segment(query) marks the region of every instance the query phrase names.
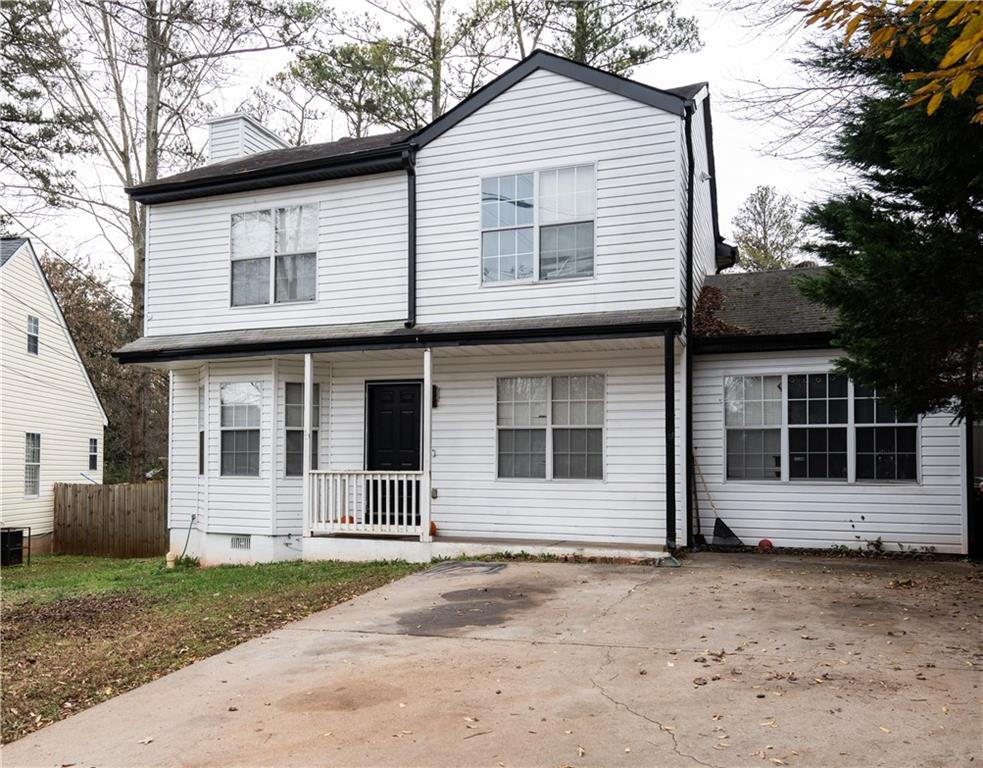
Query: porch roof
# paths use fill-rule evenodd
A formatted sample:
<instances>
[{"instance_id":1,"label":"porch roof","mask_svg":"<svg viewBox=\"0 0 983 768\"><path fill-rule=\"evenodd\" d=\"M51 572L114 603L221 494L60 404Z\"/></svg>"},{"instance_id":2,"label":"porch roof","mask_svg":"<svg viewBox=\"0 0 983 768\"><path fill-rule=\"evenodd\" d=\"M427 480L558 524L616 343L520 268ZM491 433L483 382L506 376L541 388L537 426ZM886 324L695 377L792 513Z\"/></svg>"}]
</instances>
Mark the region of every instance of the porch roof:
<instances>
[{"instance_id":1,"label":"porch roof","mask_svg":"<svg viewBox=\"0 0 983 768\"><path fill-rule=\"evenodd\" d=\"M681 330L681 311L677 308L657 309L544 316L525 318L462 321L441 323L422 323L409 328L401 321L235 330L201 333L140 337L113 353L122 363L149 363L186 360L316 352L435 347L636 337Z\"/></svg>"}]
</instances>

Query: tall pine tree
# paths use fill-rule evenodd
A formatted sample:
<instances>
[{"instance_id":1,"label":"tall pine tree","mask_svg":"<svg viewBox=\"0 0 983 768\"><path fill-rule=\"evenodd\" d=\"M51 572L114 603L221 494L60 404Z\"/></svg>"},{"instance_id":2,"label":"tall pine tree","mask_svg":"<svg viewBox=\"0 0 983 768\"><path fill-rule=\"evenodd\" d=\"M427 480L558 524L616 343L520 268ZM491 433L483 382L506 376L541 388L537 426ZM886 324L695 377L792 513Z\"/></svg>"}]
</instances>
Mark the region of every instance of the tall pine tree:
<instances>
[{"instance_id":1,"label":"tall pine tree","mask_svg":"<svg viewBox=\"0 0 983 768\"><path fill-rule=\"evenodd\" d=\"M983 413L983 126L969 122L983 91L983 81L978 81L959 99L946 101L931 117L923 109L903 107L918 86L904 75L928 69L949 40L944 35L926 46L914 40L888 58L868 58L844 46L823 50L812 59L812 66L829 75L866 80L873 86L843 113L841 130L829 150L829 159L850 169L862 182L853 190L811 207L804 218L821 236L807 248L833 265L823 276L802 281L806 295L838 311L837 340L848 356L838 364L850 377L894 394L895 404L907 413L953 410L959 418Z\"/></svg>"}]
</instances>

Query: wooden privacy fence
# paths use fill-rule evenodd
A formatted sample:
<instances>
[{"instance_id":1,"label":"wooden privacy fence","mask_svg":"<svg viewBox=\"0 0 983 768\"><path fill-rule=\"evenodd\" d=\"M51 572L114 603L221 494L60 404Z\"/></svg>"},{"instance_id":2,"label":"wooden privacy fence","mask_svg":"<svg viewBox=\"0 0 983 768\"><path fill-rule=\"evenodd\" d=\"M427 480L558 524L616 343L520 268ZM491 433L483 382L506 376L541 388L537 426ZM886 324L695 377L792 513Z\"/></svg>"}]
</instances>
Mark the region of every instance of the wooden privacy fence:
<instances>
[{"instance_id":1,"label":"wooden privacy fence","mask_svg":"<svg viewBox=\"0 0 983 768\"><path fill-rule=\"evenodd\" d=\"M55 483L54 488L54 551L66 554L100 555L118 557L145 557L165 554L169 545L166 523L166 483L96 485Z\"/></svg>"}]
</instances>

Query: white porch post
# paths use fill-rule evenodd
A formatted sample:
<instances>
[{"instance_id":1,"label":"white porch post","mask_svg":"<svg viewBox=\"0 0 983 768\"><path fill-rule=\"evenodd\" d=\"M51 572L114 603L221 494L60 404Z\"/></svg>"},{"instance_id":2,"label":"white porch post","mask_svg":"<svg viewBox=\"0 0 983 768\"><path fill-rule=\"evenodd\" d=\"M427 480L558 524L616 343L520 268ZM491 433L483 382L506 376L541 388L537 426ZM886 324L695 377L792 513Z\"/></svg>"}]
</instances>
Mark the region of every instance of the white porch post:
<instances>
[{"instance_id":1,"label":"white porch post","mask_svg":"<svg viewBox=\"0 0 983 768\"><path fill-rule=\"evenodd\" d=\"M304 526L306 530L312 530L311 501L311 482L310 473L312 468L311 463L313 378L313 357L311 353L307 353L304 357L303 406L303 504Z\"/></svg>"},{"instance_id":2,"label":"white porch post","mask_svg":"<svg viewBox=\"0 0 983 768\"><path fill-rule=\"evenodd\" d=\"M420 507L421 529L420 539L423 543L433 540L430 531L432 490L431 467L432 400L433 396L432 371L432 353L430 348L425 348L423 359L422 426L421 467L422 475L420 487Z\"/></svg>"}]
</instances>

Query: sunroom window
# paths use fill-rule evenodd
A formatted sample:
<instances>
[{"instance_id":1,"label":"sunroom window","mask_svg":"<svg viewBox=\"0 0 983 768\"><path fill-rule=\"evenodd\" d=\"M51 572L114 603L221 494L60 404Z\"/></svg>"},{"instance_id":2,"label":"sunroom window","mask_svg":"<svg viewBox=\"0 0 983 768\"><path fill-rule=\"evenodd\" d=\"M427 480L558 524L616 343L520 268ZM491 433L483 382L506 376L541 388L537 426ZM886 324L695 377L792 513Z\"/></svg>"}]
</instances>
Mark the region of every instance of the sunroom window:
<instances>
[{"instance_id":1,"label":"sunroom window","mask_svg":"<svg viewBox=\"0 0 983 768\"><path fill-rule=\"evenodd\" d=\"M847 479L848 382L844 375L822 373L805 375L789 375L788 380L789 471L791 479Z\"/></svg>"},{"instance_id":2,"label":"sunroom window","mask_svg":"<svg viewBox=\"0 0 983 768\"><path fill-rule=\"evenodd\" d=\"M233 306L256 305L313 300L316 294L317 208L316 203L268 210L251 211L233 214L231 226L231 301Z\"/></svg>"},{"instance_id":3,"label":"sunroom window","mask_svg":"<svg viewBox=\"0 0 983 768\"><path fill-rule=\"evenodd\" d=\"M781 443L782 407L781 376L738 376L725 378L726 472L729 479L781 479Z\"/></svg>"},{"instance_id":4,"label":"sunroom window","mask_svg":"<svg viewBox=\"0 0 983 768\"><path fill-rule=\"evenodd\" d=\"M855 384L854 420L856 427L856 476L858 480L917 480L917 417L900 414L873 388Z\"/></svg>"}]
</instances>

